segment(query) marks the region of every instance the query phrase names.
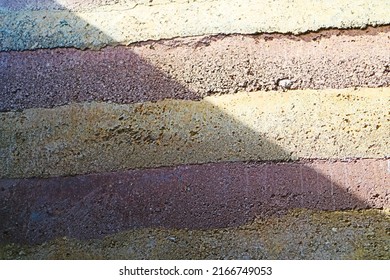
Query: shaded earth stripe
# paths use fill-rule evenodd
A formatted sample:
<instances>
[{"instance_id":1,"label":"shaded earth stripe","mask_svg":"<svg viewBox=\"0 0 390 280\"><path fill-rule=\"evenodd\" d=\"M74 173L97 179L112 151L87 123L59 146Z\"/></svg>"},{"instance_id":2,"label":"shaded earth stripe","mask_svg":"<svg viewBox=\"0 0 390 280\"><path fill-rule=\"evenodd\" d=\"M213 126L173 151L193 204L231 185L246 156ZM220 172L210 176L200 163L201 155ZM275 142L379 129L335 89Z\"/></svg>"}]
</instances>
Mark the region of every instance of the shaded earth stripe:
<instances>
[{"instance_id":1,"label":"shaded earth stripe","mask_svg":"<svg viewBox=\"0 0 390 280\"><path fill-rule=\"evenodd\" d=\"M278 80L286 78L293 80L292 89L314 89L360 87L385 87L390 85L390 26L362 30L324 31L299 36L270 34L249 36L234 35L228 36L201 37L135 44L128 47L111 47L96 51L82 51L74 49L60 49L17 52L0 52L0 111L20 110L36 107L53 107L73 102L98 101L111 101L117 103L132 103L148 101L156 101L168 98L196 100L209 95L232 93L239 91L273 90L278 89Z\"/></svg>"},{"instance_id":2,"label":"shaded earth stripe","mask_svg":"<svg viewBox=\"0 0 390 280\"><path fill-rule=\"evenodd\" d=\"M122 9L127 9L135 7L137 5L143 5L147 4L148 6L165 4L171 2L185 2L182 0L113 0L38 0L0 0L0 10L7 11L31 11L44 10L48 12L51 11L61 10L78 11L88 11L92 9L105 9L108 7L114 8L114 10L118 10L118 7L122 7Z\"/></svg>"},{"instance_id":3,"label":"shaded earth stripe","mask_svg":"<svg viewBox=\"0 0 390 280\"><path fill-rule=\"evenodd\" d=\"M246 34L275 32L296 34L326 28L358 28L389 24L388 12L390 8L390 0L378 1L356 0L352 2L347 2L343 0L325 1L304 0L298 1L285 0L281 1L268 1L217 0L213 1L168 3L161 5L115 5L92 8L88 11L47 11L43 10L35 11L0 11L0 18L0 50L19 50L60 47L95 48L113 44L126 44L140 41L200 35L241 33Z\"/></svg>"},{"instance_id":4,"label":"shaded earth stripe","mask_svg":"<svg viewBox=\"0 0 390 280\"><path fill-rule=\"evenodd\" d=\"M128 171L43 179L0 179L0 186L0 242L21 242L40 243L62 235L79 239L100 238L108 234L137 228L164 228L199 229L222 228L243 225L257 217L261 218L282 214L291 209L339 210L390 207L390 175L388 167L388 160L368 160L334 161L322 161L287 163L225 163L181 166L165 168Z\"/></svg>"},{"instance_id":5,"label":"shaded earth stripe","mask_svg":"<svg viewBox=\"0 0 390 280\"><path fill-rule=\"evenodd\" d=\"M389 130L390 87L375 89L312 90L281 92L257 92L208 97L200 101L169 100L123 105L108 103L91 103L75 104L49 109L30 109L20 112L0 113L0 178L48 177L153 167L228 161L287 161L302 158L342 159L347 158L382 158L390 154Z\"/></svg>"}]
</instances>

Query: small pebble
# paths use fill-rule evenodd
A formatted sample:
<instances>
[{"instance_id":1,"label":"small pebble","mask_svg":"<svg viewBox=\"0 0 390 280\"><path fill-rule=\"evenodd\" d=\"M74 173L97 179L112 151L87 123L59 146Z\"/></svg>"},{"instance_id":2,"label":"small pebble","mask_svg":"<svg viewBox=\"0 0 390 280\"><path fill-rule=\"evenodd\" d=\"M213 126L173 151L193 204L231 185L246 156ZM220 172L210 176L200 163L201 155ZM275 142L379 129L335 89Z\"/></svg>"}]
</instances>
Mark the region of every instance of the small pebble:
<instances>
[{"instance_id":1,"label":"small pebble","mask_svg":"<svg viewBox=\"0 0 390 280\"><path fill-rule=\"evenodd\" d=\"M170 236L166 238L168 239L168 240L173 242L177 242L177 238L172 236Z\"/></svg>"},{"instance_id":2,"label":"small pebble","mask_svg":"<svg viewBox=\"0 0 390 280\"><path fill-rule=\"evenodd\" d=\"M294 82L292 80L288 79L282 79L278 81L278 86L282 88L284 90L290 89Z\"/></svg>"}]
</instances>

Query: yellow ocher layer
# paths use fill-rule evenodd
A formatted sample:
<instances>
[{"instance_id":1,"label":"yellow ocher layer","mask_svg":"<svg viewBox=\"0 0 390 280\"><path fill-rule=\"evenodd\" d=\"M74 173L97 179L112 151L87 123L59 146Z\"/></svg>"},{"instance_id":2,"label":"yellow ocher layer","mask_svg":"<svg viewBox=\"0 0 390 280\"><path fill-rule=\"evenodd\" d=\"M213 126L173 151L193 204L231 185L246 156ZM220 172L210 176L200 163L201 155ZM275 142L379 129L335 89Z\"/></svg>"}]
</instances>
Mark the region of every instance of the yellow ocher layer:
<instances>
[{"instance_id":1,"label":"yellow ocher layer","mask_svg":"<svg viewBox=\"0 0 390 280\"><path fill-rule=\"evenodd\" d=\"M129 169L225 161L270 160L293 160L301 158L382 158L390 153L390 88L375 89L313 90L278 92L258 92L210 97L200 101L166 100L154 103L124 105L101 103L74 104L52 109L31 109L20 112L0 113L0 167L1 177L22 177L68 175Z\"/></svg>"},{"instance_id":2,"label":"yellow ocher layer","mask_svg":"<svg viewBox=\"0 0 390 280\"><path fill-rule=\"evenodd\" d=\"M383 210L345 211L319 211L297 210L291 211L280 217L273 217L262 219L233 228L192 230L157 228L133 229L107 236L102 239L79 240L65 237L49 241L39 245L32 246L16 244L0 244L0 259L116 259L208 259L322 259L382 259L386 260L390 258L388 225L390 221L389 209Z\"/></svg>"}]
</instances>

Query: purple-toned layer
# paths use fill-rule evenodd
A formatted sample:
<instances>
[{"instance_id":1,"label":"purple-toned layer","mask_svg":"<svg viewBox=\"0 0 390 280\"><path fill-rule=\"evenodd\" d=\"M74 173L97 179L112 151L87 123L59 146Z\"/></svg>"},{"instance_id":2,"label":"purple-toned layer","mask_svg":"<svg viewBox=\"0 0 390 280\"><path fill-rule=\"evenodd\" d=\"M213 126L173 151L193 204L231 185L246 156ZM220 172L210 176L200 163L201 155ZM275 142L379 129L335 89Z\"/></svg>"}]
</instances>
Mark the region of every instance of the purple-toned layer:
<instances>
[{"instance_id":1,"label":"purple-toned layer","mask_svg":"<svg viewBox=\"0 0 390 280\"><path fill-rule=\"evenodd\" d=\"M0 111L18 110L36 107L51 107L69 103L95 100L122 103L129 103L160 100L165 98L198 99L207 95L237 92L235 91L273 90L278 89L278 80L286 78L293 80L292 89L313 89L359 87L390 87L390 26L361 30L332 30L296 36L274 34L217 36L167 40L135 44L128 47L108 47L99 51L68 49L60 49L14 52L0 52Z\"/></svg>"},{"instance_id":2,"label":"purple-toned layer","mask_svg":"<svg viewBox=\"0 0 390 280\"><path fill-rule=\"evenodd\" d=\"M325 161L286 163L220 163L140 170L43 179L0 179L0 242L23 242L38 243L60 236L66 236L84 239L101 237L108 234L130 229L150 227L199 229L228 227L241 225L257 217L263 217L283 213L290 209L300 208L324 210L337 210L371 208L388 208L390 204L390 179L387 160L366 160L329 162Z\"/></svg>"}]
</instances>

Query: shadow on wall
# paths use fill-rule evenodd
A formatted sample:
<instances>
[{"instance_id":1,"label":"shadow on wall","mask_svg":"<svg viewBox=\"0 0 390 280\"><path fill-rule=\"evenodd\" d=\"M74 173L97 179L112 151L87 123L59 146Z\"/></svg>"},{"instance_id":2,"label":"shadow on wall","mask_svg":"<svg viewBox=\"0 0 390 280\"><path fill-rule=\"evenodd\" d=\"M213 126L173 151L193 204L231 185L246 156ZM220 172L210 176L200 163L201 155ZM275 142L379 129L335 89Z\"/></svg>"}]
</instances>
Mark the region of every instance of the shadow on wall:
<instances>
[{"instance_id":1,"label":"shadow on wall","mask_svg":"<svg viewBox=\"0 0 390 280\"><path fill-rule=\"evenodd\" d=\"M71 149L80 150L96 132L86 132L84 139L77 139L77 124L65 120L62 126L48 128L36 123L35 135L44 135L47 129L61 133L69 124L74 126L75 139L71 146L45 155L43 150L29 150L28 145L35 141L50 143L50 136L43 136L39 139L29 139L29 131L8 131L11 140L9 144L26 142L9 153L10 161L9 172L0 176L0 242L39 243L63 235L82 239L96 238L128 229L151 227L174 228L220 228L241 225L255 218L281 213L293 208L305 208L327 210L373 207L361 197L369 196L368 186L350 185L341 181L335 181L319 172L322 167L311 164L286 163L272 164L255 162L267 155L272 158L289 159L290 152L266 139L267 135L250 128L212 104L203 103L199 113L195 110L183 113L179 107L171 116L160 112L161 120L152 131L162 124L166 126L163 134L157 137L151 136L146 129L130 135L120 127L113 130L106 128L105 138L95 139L95 149L85 151L84 161L70 161L60 157ZM116 100L135 102L180 97L199 99L198 93L192 92L128 49L123 47L103 49L95 52L85 52L73 49L38 50L33 53L27 52L18 60L8 59L14 53L0 53L3 66L12 63L20 64L21 69L33 70L37 78L30 84L26 76L14 74L11 80L0 81L19 88L20 96L14 100L16 106L2 109L6 111L24 108L57 106L73 102ZM104 170L94 170L92 166L88 172L114 171L122 166L148 159L156 166L169 159L172 164L204 162L204 165L185 165L152 169L124 171L68 177L21 179L13 179L17 165L28 174L33 171L31 167L40 168L38 174L49 176L58 169L65 170L70 174L82 166L88 168L95 159L109 159ZM31 8L36 1L1 1L18 8ZM343 173L347 168L344 162L326 174ZM202 135L203 125L216 126L212 133ZM135 149L146 138L148 142L148 149ZM198 135L192 135L190 128L200 124ZM128 117L148 118L142 112ZM207 124L198 121L203 114L207 115ZM250 160L255 161L244 165L234 161ZM233 161L229 163L209 164L213 161ZM173 134L177 126L182 126L179 134ZM361 198L353 193L360 188ZM1 95L1 105L8 96ZM193 160L197 154L203 157L199 160ZM50 162L53 158L60 159L57 163ZM86 73L86 69L94 69L93 73ZM51 94L41 95L41 91ZM78 116L68 116L74 120ZM338 178L346 178L339 174ZM105 118L103 113L99 118Z\"/></svg>"}]
</instances>

